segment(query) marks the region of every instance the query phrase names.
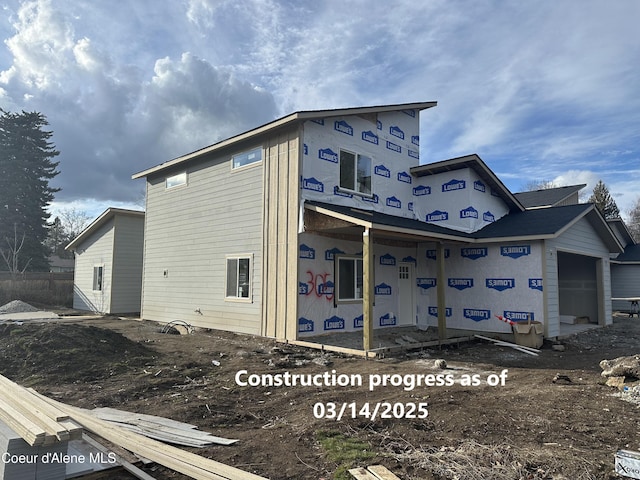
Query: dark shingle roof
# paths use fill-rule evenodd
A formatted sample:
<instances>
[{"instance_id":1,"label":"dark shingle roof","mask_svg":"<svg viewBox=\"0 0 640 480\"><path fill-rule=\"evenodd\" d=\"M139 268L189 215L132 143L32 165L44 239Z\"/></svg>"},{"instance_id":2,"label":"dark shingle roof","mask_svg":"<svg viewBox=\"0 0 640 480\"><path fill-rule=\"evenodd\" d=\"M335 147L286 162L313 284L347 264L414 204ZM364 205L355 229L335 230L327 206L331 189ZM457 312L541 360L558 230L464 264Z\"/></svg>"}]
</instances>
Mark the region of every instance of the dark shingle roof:
<instances>
[{"instance_id":1,"label":"dark shingle roof","mask_svg":"<svg viewBox=\"0 0 640 480\"><path fill-rule=\"evenodd\" d=\"M568 197L584 188L587 184L581 184L579 185L567 186L545 189L515 193L513 194L525 208L548 207L556 205Z\"/></svg>"},{"instance_id":2,"label":"dark shingle roof","mask_svg":"<svg viewBox=\"0 0 640 480\"><path fill-rule=\"evenodd\" d=\"M623 263L640 263L640 244L634 244L630 245L627 245L623 253L612 261Z\"/></svg>"}]
</instances>

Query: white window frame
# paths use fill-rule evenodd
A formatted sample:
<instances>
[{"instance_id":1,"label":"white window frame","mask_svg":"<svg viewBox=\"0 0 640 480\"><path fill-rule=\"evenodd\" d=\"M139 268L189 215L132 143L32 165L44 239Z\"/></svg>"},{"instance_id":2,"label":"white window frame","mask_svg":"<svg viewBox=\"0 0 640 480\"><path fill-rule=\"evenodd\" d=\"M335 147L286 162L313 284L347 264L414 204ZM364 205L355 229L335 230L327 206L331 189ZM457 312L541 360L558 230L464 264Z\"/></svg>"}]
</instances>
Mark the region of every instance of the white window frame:
<instances>
[{"instance_id":1,"label":"white window frame","mask_svg":"<svg viewBox=\"0 0 640 480\"><path fill-rule=\"evenodd\" d=\"M371 156L363 154L346 149L340 148L339 151L339 190L362 196L369 197L373 197L373 159ZM354 159L353 172L354 185L350 188L342 185L342 163L343 153L353 155ZM360 190L360 183L358 180L358 163L360 159L367 159L369 162L369 192L363 191Z\"/></svg>"},{"instance_id":2,"label":"white window frame","mask_svg":"<svg viewBox=\"0 0 640 480\"><path fill-rule=\"evenodd\" d=\"M232 156L231 161L231 171L237 171L256 166L262 163L263 157L263 151L262 147L255 148L238 153ZM247 159L246 163L236 164L236 163L241 161L245 156ZM259 158L254 159L250 157L259 153Z\"/></svg>"},{"instance_id":3,"label":"white window frame","mask_svg":"<svg viewBox=\"0 0 640 480\"><path fill-rule=\"evenodd\" d=\"M170 190L178 188L184 186L186 186L188 181L187 173L188 172L185 171L169 176L165 178L165 189Z\"/></svg>"},{"instance_id":4,"label":"white window frame","mask_svg":"<svg viewBox=\"0 0 640 480\"><path fill-rule=\"evenodd\" d=\"M225 301L247 303L252 303L252 290L253 284L252 280L253 272L253 254L230 254L225 256L225 270L224 289ZM236 281L235 291L238 292L240 288L239 268L240 264L239 260L245 259L249 261L248 270L248 277L246 286L248 295L247 297L235 295L228 295L229 271L229 260L237 260L235 273Z\"/></svg>"},{"instance_id":5,"label":"white window frame","mask_svg":"<svg viewBox=\"0 0 640 480\"><path fill-rule=\"evenodd\" d=\"M92 291L104 291L104 264L93 265L93 278Z\"/></svg>"},{"instance_id":6,"label":"white window frame","mask_svg":"<svg viewBox=\"0 0 640 480\"><path fill-rule=\"evenodd\" d=\"M336 304L347 304L362 303L364 292L364 270L363 257L358 255L336 255L334 258L334 277L336 281L335 283L334 296ZM342 298L340 295L340 284L345 280L341 278L340 269L340 261L354 261L354 270L355 274L353 280L353 289L355 294L355 298ZM362 284L358 292L358 266L357 268L358 263L360 264L362 273Z\"/></svg>"}]
</instances>

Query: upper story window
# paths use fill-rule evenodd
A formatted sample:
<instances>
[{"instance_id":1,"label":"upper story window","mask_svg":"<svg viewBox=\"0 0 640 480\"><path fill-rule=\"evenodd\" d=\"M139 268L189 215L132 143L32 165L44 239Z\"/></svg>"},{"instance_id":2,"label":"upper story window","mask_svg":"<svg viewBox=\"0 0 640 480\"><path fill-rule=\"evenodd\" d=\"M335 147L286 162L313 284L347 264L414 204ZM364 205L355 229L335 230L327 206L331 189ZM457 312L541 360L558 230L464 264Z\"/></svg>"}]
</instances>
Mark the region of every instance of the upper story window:
<instances>
[{"instance_id":1,"label":"upper story window","mask_svg":"<svg viewBox=\"0 0 640 480\"><path fill-rule=\"evenodd\" d=\"M257 148L252 150L235 155L232 158L232 168L235 169L256 163L260 162L262 159L262 148Z\"/></svg>"},{"instance_id":2,"label":"upper story window","mask_svg":"<svg viewBox=\"0 0 640 480\"><path fill-rule=\"evenodd\" d=\"M165 181L165 188L168 189L174 188L179 186L186 185L187 181L187 172L182 172L168 177L167 177Z\"/></svg>"},{"instance_id":3,"label":"upper story window","mask_svg":"<svg viewBox=\"0 0 640 480\"><path fill-rule=\"evenodd\" d=\"M365 195L372 195L371 175L372 171L372 159L367 156L345 150L340 150L340 188Z\"/></svg>"}]
</instances>

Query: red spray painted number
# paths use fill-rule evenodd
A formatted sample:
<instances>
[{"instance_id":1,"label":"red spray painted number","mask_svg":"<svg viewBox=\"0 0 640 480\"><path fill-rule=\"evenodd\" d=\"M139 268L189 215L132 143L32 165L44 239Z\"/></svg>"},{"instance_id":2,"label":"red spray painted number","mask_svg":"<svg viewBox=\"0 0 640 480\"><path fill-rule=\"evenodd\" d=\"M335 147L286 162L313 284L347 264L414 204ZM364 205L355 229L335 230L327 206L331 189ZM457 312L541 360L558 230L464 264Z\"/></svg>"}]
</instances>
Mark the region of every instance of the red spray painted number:
<instances>
[{"instance_id":1,"label":"red spray painted number","mask_svg":"<svg viewBox=\"0 0 640 480\"><path fill-rule=\"evenodd\" d=\"M308 278L307 283L310 287L305 295L315 294L319 298L324 298L329 301L332 301L334 296L334 284L329 279L331 274L327 273L322 273L316 274L308 269L307 274Z\"/></svg>"}]
</instances>

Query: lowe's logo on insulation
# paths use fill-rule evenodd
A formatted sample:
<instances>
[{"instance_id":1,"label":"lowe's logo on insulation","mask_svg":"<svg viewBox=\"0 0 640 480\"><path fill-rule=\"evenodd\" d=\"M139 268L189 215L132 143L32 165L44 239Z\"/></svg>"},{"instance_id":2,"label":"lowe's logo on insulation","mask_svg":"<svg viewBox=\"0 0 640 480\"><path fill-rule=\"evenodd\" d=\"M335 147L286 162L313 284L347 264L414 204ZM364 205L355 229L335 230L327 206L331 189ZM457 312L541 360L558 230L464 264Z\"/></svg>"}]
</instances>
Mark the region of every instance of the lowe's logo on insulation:
<instances>
[{"instance_id":1,"label":"lowe's logo on insulation","mask_svg":"<svg viewBox=\"0 0 640 480\"><path fill-rule=\"evenodd\" d=\"M415 150L408 149L408 156L413 158L417 159L421 158L419 156L419 152Z\"/></svg>"},{"instance_id":2,"label":"lowe's logo on insulation","mask_svg":"<svg viewBox=\"0 0 640 480\"><path fill-rule=\"evenodd\" d=\"M426 221L428 222L447 221L448 219L448 212L444 211L436 210L426 215Z\"/></svg>"},{"instance_id":3,"label":"lowe's logo on insulation","mask_svg":"<svg viewBox=\"0 0 640 480\"><path fill-rule=\"evenodd\" d=\"M325 253L325 260L332 261L335 259L335 255L338 254L342 254L346 253L342 251L336 247L334 247L334 248L326 250Z\"/></svg>"},{"instance_id":4,"label":"lowe's logo on insulation","mask_svg":"<svg viewBox=\"0 0 640 480\"><path fill-rule=\"evenodd\" d=\"M436 260L437 252L438 251L434 249L432 250L427 250L426 253L426 257L429 259ZM448 249L446 249L444 250L445 254L445 258L449 258L450 254L450 250Z\"/></svg>"},{"instance_id":5,"label":"lowe's logo on insulation","mask_svg":"<svg viewBox=\"0 0 640 480\"><path fill-rule=\"evenodd\" d=\"M374 174L388 178L390 178L390 174L391 174L390 170L388 168L381 164L374 167Z\"/></svg>"},{"instance_id":6,"label":"lowe's logo on insulation","mask_svg":"<svg viewBox=\"0 0 640 480\"><path fill-rule=\"evenodd\" d=\"M411 143L415 145L419 146L419 135L415 135L411 136Z\"/></svg>"},{"instance_id":7,"label":"lowe's logo on insulation","mask_svg":"<svg viewBox=\"0 0 640 480\"><path fill-rule=\"evenodd\" d=\"M353 328L363 328L364 324L363 319L363 315L361 315L359 316L354 318L353 323Z\"/></svg>"},{"instance_id":8,"label":"lowe's logo on insulation","mask_svg":"<svg viewBox=\"0 0 640 480\"><path fill-rule=\"evenodd\" d=\"M473 218L477 219L479 215L477 210L475 209L471 206L468 207L460 211L460 218L462 219L469 218Z\"/></svg>"},{"instance_id":9,"label":"lowe's logo on insulation","mask_svg":"<svg viewBox=\"0 0 640 480\"><path fill-rule=\"evenodd\" d=\"M307 144L303 144L303 147L304 155L308 155L308 146Z\"/></svg>"},{"instance_id":10,"label":"lowe's logo on insulation","mask_svg":"<svg viewBox=\"0 0 640 480\"><path fill-rule=\"evenodd\" d=\"M353 198L353 194L347 192L340 189L340 187L336 185L333 190L333 194L337 196L349 198Z\"/></svg>"},{"instance_id":11,"label":"lowe's logo on insulation","mask_svg":"<svg viewBox=\"0 0 640 480\"><path fill-rule=\"evenodd\" d=\"M408 202L407 207L408 210L413 212L414 210L414 203L412 202Z\"/></svg>"},{"instance_id":12,"label":"lowe's logo on insulation","mask_svg":"<svg viewBox=\"0 0 640 480\"><path fill-rule=\"evenodd\" d=\"M473 287L474 283L472 278L448 278L448 286L457 289L461 291Z\"/></svg>"},{"instance_id":13,"label":"lowe's logo on insulation","mask_svg":"<svg viewBox=\"0 0 640 480\"><path fill-rule=\"evenodd\" d=\"M319 149L319 151L318 155L319 159L328 161L334 163L338 163L338 154L330 149L331 148L327 148L325 149Z\"/></svg>"},{"instance_id":14,"label":"lowe's logo on insulation","mask_svg":"<svg viewBox=\"0 0 640 480\"><path fill-rule=\"evenodd\" d=\"M299 248L299 258L304 259L315 259L315 249L304 244L301 244Z\"/></svg>"},{"instance_id":15,"label":"lowe's logo on insulation","mask_svg":"<svg viewBox=\"0 0 640 480\"><path fill-rule=\"evenodd\" d=\"M344 319L334 315L334 316L324 320L324 330L341 330L345 328L345 323Z\"/></svg>"},{"instance_id":16,"label":"lowe's logo on insulation","mask_svg":"<svg viewBox=\"0 0 640 480\"><path fill-rule=\"evenodd\" d=\"M375 295L391 295L392 293L392 287L384 282L380 284L375 286Z\"/></svg>"},{"instance_id":17,"label":"lowe's logo on insulation","mask_svg":"<svg viewBox=\"0 0 640 480\"><path fill-rule=\"evenodd\" d=\"M411 175L404 171L402 171L397 174L397 179L398 181L410 184L412 183L412 180Z\"/></svg>"},{"instance_id":18,"label":"lowe's logo on insulation","mask_svg":"<svg viewBox=\"0 0 640 480\"><path fill-rule=\"evenodd\" d=\"M304 178L303 181L303 189L309 190L317 192L324 192L324 184L313 177L309 178Z\"/></svg>"},{"instance_id":19,"label":"lowe's logo on insulation","mask_svg":"<svg viewBox=\"0 0 640 480\"><path fill-rule=\"evenodd\" d=\"M416 114L415 110L411 109L406 109L408 110L402 110L403 114L404 112L405 114L415 118Z\"/></svg>"},{"instance_id":20,"label":"lowe's logo on insulation","mask_svg":"<svg viewBox=\"0 0 640 480\"><path fill-rule=\"evenodd\" d=\"M324 119L312 119L311 121L317 124L321 125L325 126Z\"/></svg>"},{"instance_id":21,"label":"lowe's logo on insulation","mask_svg":"<svg viewBox=\"0 0 640 480\"><path fill-rule=\"evenodd\" d=\"M402 259L402 262L406 263L410 263L417 264L417 259L411 256L407 256Z\"/></svg>"},{"instance_id":22,"label":"lowe's logo on insulation","mask_svg":"<svg viewBox=\"0 0 640 480\"><path fill-rule=\"evenodd\" d=\"M501 255L516 259L521 257L526 256L531 254L531 249L530 245L523 245L519 246L500 246Z\"/></svg>"},{"instance_id":23,"label":"lowe's logo on insulation","mask_svg":"<svg viewBox=\"0 0 640 480\"><path fill-rule=\"evenodd\" d=\"M493 222L495 221L495 218L493 214L489 211L483 213L483 221L492 223Z\"/></svg>"},{"instance_id":24,"label":"lowe's logo on insulation","mask_svg":"<svg viewBox=\"0 0 640 480\"><path fill-rule=\"evenodd\" d=\"M348 135L353 136L353 127L350 126L346 121L342 120L340 121L335 121L334 124L334 130Z\"/></svg>"},{"instance_id":25,"label":"lowe's logo on insulation","mask_svg":"<svg viewBox=\"0 0 640 480\"><path fill-rule=\"evenodd\" d=\"M421 196L430 195L431 193L431 187L427 186L421 186L423 185L413 188L413 195L416 196Z\"/></svg>"},{"instance_id":26,"label":"lowe's logo on insulation","mask_svg":"<svg viewBox=\"0 0 640 480\"><path fill-rule=\"evenodd\" d=\"M491 317L491 310L479 309L463 308L463 317L467 318L477 322L490 319Z\"/></svg>"},{"instance_id":27,"label":"lowe's logo on insulation","mask_svg":"<svg viewBox=\"0 0 640 480\"><path fill-rule=\"evenodd\" d=\"M328 282L318 284L316 288L317 290L317 295L320 296L332 296L334 293L334 283L330 281L326 281Z\"/></svg>"},{"instance_id":28,"label":"lowe's logo on insulation","mask_svg":"<svg viewBox=\"0 0 640 480\"><path fill-rule=\"evenodd\" d=\"M437 317L438 315L438 307L436 306L429 306L428 309L428 314L432 316ZM451 307L446 307L445 310L445 316L447 317L451 317L452 315L452 311Z\"/></svg>"},{"instance_id":29,"label":"lowe's logo on insulation","mask_svg":"<svg viewBox=\"0 0 640 480\"><path fill-rule=\"evenodd\" d=\"M536 290L543 291L543 280L540 278L530 278L529 281L529 288L532 289Z\"/></svg>"},{"instance_id":30,"label":"lowe's logo on insulation","mask_svg":"<svg viewBox=\"0 0 640 480\"><path fill-rule=\"evenodd\" d=\"M376 124L378 130L382 130L383 128L382 122L379 119L378 121L377 119Z\"/></svg>"},{"instance_id":31,"label":"lowe's logo on insulation","mask_svg":"<svg viewBox=\"0 0 640 480\"><path fill-rule=\"evenodd\" d=\"M462 180L460 180L452 179L452 180L443 184L442 185L442 192L447 192L452 191L461 190L466 188L466 181Z\"/></svg>"},{"instance_id":32,"label":"lowe's logo on insulation","mask_svg":"<svg viewBox=\"0 0 640 480\"><path fill-rule=\"evenodd\" d=\"M298 291L299 295L308 295L309 293L309 286L307 283L303 282L299 282L299 284Z\"/></svg>"},{"instance_id":33,"label":"lowe's logo on insulation","mask_svg":"<svg viewBox=\"0 0 640 480\"><path fill-rule=\"evenodd\" d=\"M512 311L504 311L503 317L514 322L520 322L529 320L534 321L534 312Z\"/></svg>"},{"instance_id":34,"label":"lowe's logo on insulation","mask_svg":"<svg viewBox=\"0 0 640 480\"><path fill-rule=\"evenodd\" d=\"M401 139L404 139L405 137L404 132L397 126L390 126L389 131L390 134Z\"/></svg>"},{"instance_id":35,"label":"lowe's logo on insulation","mask_svg":"<svg viewBox=\"0 0 640 480\"><path fill-rule=\"evenodd\" d=\"M402 150L401 146L389 141L387 141L386 144L386 148L390 150L401 154Z\"/></svg>"},{"instance_id":36,"label":"lowe's logo on insulation","mask_svg":"<svg viewBox=\"0 0 640 480\"><path fill-rule=\"evenodd\" d=\"M303 317L298 318L298 332L313 332L314 330L314 321Z\"/></svg>"},{"instance_id":37,"label":"lowe's logo on insulation","mask_svg":"<svg viewBox=\"0 0 640 480\"><path fill-rule=\"evenodd\" d=\"M423 289L427 289L436 287L437 283L437 279L435 278L418 278L416 280L417 282L417 286Z\"/></svg>"},{"instance_id":38,"label":"lowe's logo on insulation","mask_svg":"<svg viewBox=\"0 0 640 480\"><path fill-rule=\"evenodd\" d=\"M494 289L498 291L502 291L515 288L515 278L486 278L486 287L489 288Z\"/></svg>"},{"instance_id":39,"label":"lowe's logo on insulation","mask_svg":"<svg viewBox=\"0 0 640 480\"><path fill-rule=\"evenodd\" d=\"M392 313L387 313L379 318L379 326L391 326L396 325L396 316Z\"/></svg>"},{"instance_id":40,"label":"lowe's logo on insulation","mask_svg":"<svg viewBox=\"0 0 640 480\"><path fill-rule=\"evenodd\" d=\"M487 257L488 255L488 249L485 247L478 247L474 248L461 248L461 255L463 258L467 258L472 260L476 260L480 258Z\"/></svg>"},{"instance_id":41,"label":"lowe's logo on insulation","mask_svg":"<svg viewBox=\"0 0 640 480\"><path fill-rule=\"evenodd\" d=\"M379 139L378 135L377 135L371 131L363 131L362 134L362 140L373 144L378 145L379 143Z\"/></svg>"},{"instance_id":42,"label":"lowe's logo on insulation","mask_svg":"<svg viewBox=\"0 0 640 480\"><path fill-rule=\"evenodd\" d=\"M377 204L379 203L379 198L377 194L375 194L371 197L367 197L367 196L362 197L362 200L366 202Z\"/></svg>"},{"instance_id":43,"label":"lowe's logo on insulation","mask_svg":"<svg viewBox=\"0 0 640 480\"><path fill-rule=\"evenodd\" d=\"M380 265L393 266L397 265L396 264L396 258L390 254L388 252L387 254L380 256Z\"/></svg>"},{"instance_id":44,"label":"lowe's logo on insulation","mask_svg":"<svg viewBox=\"0 0 640 480\"><path fill-rule=\"evenodd\" d=\"M386 199L386 204L387 206L400 209L401 207L401 201L397 198L395 196L391 196Z\"/></svg>"},{"instance_id":45,"label":"lowe's logo on insulation","mask_svg":"<svg viewBox=\"0 0 640 480\"><path fill-rule=\"evenodd\" d=\"M481 192L486 192L486 188L483 182L482 182L478 180L474 182L474 189Z\"/></svg>"}]
</instances>

